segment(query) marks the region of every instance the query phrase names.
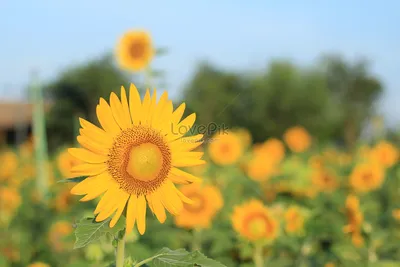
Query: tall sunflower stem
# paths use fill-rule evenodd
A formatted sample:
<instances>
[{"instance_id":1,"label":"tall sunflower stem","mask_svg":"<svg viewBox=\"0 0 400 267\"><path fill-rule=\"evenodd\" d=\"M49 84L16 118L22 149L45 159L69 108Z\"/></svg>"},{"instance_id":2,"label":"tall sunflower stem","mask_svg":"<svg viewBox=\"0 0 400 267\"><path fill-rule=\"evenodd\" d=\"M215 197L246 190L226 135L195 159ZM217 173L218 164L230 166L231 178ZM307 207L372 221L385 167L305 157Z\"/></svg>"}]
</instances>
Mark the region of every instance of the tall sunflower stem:
<instances>
[{"instance_id":1,"label":"tall sunflower stem","mask_svg":"<svg viewBox=\"0 0 400 267\"><path fill-rule=\"evenodd\" d=\"M191 247L192 251L199 250L201 250L201 229L199 228L195 228L193 231L193 235Z\"/></svg>"},{"instance_id":2,"label":"tall sunflower stem","mask_svg":"<svg viewBox=\"0 0 400 267\"><path fill-rule=\"evenodd\" d=\"M263 249L263 245L259 244L255 244L253 255L253 261L255 265L255 267L264 267Z\"/></svg>"},{"instance_id":3,"label":"tall sunflower stem","mask_svg":"<svg viewBox=\"0 0 400 267\"><path fill-rule=\"evenodd\" d=\"M122 267L124 266L125 256L125 235L120 239L118 240L116 252L116 267Z\"/></svg>"}]
</instances>

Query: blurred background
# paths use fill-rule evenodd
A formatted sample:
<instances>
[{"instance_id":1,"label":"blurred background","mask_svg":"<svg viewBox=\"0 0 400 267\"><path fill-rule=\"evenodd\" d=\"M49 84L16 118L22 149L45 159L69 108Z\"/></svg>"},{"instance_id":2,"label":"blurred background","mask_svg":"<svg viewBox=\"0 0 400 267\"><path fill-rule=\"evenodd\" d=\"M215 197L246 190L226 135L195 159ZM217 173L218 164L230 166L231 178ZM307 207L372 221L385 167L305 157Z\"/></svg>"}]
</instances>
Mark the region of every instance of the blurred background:
<instances>
[{"instance_id":1,"label":"blurred background","mask_svg":"<svg viewBox=\"0 0 400 267\"><path fill-rule=\"evenodd\" d=\"M49 161L54 160L54 181L61 177L57 157L64 148L73 145L79 129L78 116L97 122L95 111L100 96L108 99L110 93L133 82L144 92L145 82L139 73L129 73L119 68L115 61L114 55L117 39L129 29L142 29L150 33L159 52L152 62L153 85L159 90L167 90L174 103L186 102L188 114L196 111L198 124L207 125L212 122L232 129L243 128L250 133L254 144L273 138L281 139L287 129L297 125L304 127L313 138L313 144L317 152L329 147L351 154L365 144L372 146L380 140L387 140L397 149L400 142L400 81L398 73L400 69L400 31L398 31L400 3L395 1L334 1L330 2L300 1L199 1L195 2L181 1L18 1L2 0L0 6L0 132L3 155L12 150L18 157L18 162L10 156L4 156L2 172L10 172L14 163L25 176L35 176L33 167L21 159L24 152L34 154L32 141L35 88L43 91L48 154ZM82 214L82 209L59 214L61 208L55 213L40 205L30 208L4 204L3 208L13 210L6 226L17 225L12 237L4 230L0 243L4 255L0 266L24 266L40 260L53 266L80 266L77 259L86 258L67 247L61 248L69 263L64 265L48 254L47 240L32 252L32 243L42 239L31 235L23 245L20 240L33 231L45 231L58 220L71 222ZM246 258L237 256L232 248L219 244L215 251L206 250L206 254L219 260L228 266L253 266ZM333 266L345 266L346 260L336 256L289 262L270 266L320 266L332 262ZM19 198L6 190L13 187L2 180L3 203L28 203L24 199L25 189L17 185ZM144 237L143 245L134 248L144 255L171 243ZM391 247L382 254L384 259L400 260L400 250ZM99 257L105 250L92 247L91 262L97 264ZM65 185L58 186L52 193L57 198ZM390 173L398 180L397 161ZM360 262L370 250L366 249L359 258L350 262ZM60 202L68 206L71 200L65 196ZM233 234L227 230L216 229L226 235ZM304 250L304 243L299 242L298 251ZM58 226L63 231L69 226ZM290 253L282 258L291 258ZM50 217L55 219L44 223ZM393 228L399 231L397 223ZM230 228L223 224L222 229Z\"/></svg>"}]
</instances>

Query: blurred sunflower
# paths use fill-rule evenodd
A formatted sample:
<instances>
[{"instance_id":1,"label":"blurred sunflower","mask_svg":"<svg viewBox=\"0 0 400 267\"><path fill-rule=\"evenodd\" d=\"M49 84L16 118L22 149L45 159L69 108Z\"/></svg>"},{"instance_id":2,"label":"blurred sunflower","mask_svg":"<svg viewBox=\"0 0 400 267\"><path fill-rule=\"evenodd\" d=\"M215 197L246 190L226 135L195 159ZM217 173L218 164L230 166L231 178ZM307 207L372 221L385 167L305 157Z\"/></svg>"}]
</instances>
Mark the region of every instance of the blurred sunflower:
<instances>
[{"instance_id":1,"label":"blurred sunflower","mask_svg":"<svg viewBox=\"0 0 400 267\"><path fill-rule=\"evenodd\" d=\"M70 190L72 189L72 186L68 186L68 187L63 188L60 192L56 194L56 197L54 201L54 208L59 212L65 212L69 209L73 202L73 196L70 194Z\"/></svg>"},{"instance_id":2,"label":"blurred sunflower","mask_svg":"<svg viewBox=\"0 0 400 267\"><path fill-rule=\"evenodd\" d=\"M83 148L73 148L69 149L70 154L86 163L75 165L72 169L74 176L90 176L72 188L71 193L77 195L87 195L80 200L87 201L96 198L104 193L94 212L97 216L95 221L102 221L111 216L110 227L114 226L126 208L127 233L131 232L136 221L139 232L143 235L146 226L145 222L147 202L150 208L162 224L166 220L165 208L174 215L179 214L183 208L183 203L193 203L185 196L173 184L200 181L202 180L179 168L200 165L206 163L201 158L204 153L190 151L201 145L202 135L183 137L191 129L196 117L194 113L190 115L181 121L185 108L185 104L180 105L174 112L171 102L166 91L156 104L156 92L151 96L148 89L142 102L135 86L131 84L129 102L124 88L121 88L121 101L115 93L111 94L110 99L111 107L102 97L97 108L97 115L102 128L97 127L84 119L80 119L81 127L80 134L77 139ZM181 129L177 134L174 129Z\"/></svg>"},{"instance_id":3,"label":"blurred sunflower","mask_svg":"<svg viewBox=\"0 0 400 267\"><path fill-rule=\"evenodd\" d=\"M320 155L314 155L309 158L308 162L313 169L322 169L326 165L324 157Z\"/></svg>"},{"instance_id":4,"label":"blurred sunflower","mask_svg":"<svg viewBox=\"0 0 400 267\"><path fill-rule=\"evenodd\" d=\"M118 61L121 67L133 71L138 71L147 67L151 61L154 55L154 49L152 45L152 41L151 37L149 33L144 31L127 31L122 37L119 41L116 52Z\"/></svg>"},{"instance_id":5,"label":"blurred sunflower","mask_svg":"<svg viewBox=\"0 0 400 267\"><path fill-rule=\"evenodd\" d=\"M0 153L0 162L2 163L0 166L0 181L4 180L3 181L11 179L16 174L18 167L18 157L16 153L10 150L7 150Z\"/></svg>"},{"instance_id":6,"label":"blurred sunflower","mask_svg":"<svg viewBox=\"0 0 400 267\"><path fill-rule=\"evenodd\" d=\"M4 226L8 226L9 223L14 216L22 201L20 193L14 188L8 187L0 187L0 225Z\"/></svg>"},{"instance_id":7,"label":"blurred sunflower","mask_svg":"<svg viewBox=\"0 0 400 267\"><path fill-rule=\"evenodd\" d=\"M352 241L354 245L359 247L364 243L363 238L361 234L361 228L364 218L359 206L359 200L356 196L352 195L350 195L346 198L345 211L348 222L348 224L343 228L343 232L351 234Z\"/></svg>"},{"instance_id":8,"label":"blurred sunflower","mask_svg":"<svg viewBox=\"0 0 400 267\"><path fill-rule=\"evenodd\" d=\"M232 132L227 133L220 133L213 136L208 147L210 157L216 164L221 165L231 165L235 163L239 160L242 155L243 151L242 143L237 135Z\"/></svg>"},{"instance_id":9,"label":"blurred sunflower","mask_svg":"<svg viewBox=\"0 0 400 267\"><path fill-rule=\"evenodd\" d=\"M20 251L17 246L11 243L6 243L5 245L0 248L0 254L1 254L10 262L19 262L21 254Z\"/></svg>"},{"instance_id":10,"label":"blurred sunflower","mask_svg":"<svg viewBox=\"0 0 400 267\"><path fill-rule=\"evenodd\" d=\"M252 137L250 131L245 128L238 128L231 131L233 132L238 136L242 144L242 146L244 149L247 148L251 145L252 141Z\"/></svg>"},{"instance_id":11,"label":"blurred sunflower","mask_svg":"<svg viewBox=\"0 0 400 267\"><path fill-rule=\"evenodd\" d=\"M239 233L243 237L251 241L268 241L273 240L277 237L278 233L278 222L273 216L272 212L259 201L257 200L252 200L239 206L234 206L234 211L232 217L232 221L235 231Z\"/></svg>"},{"instance_id":12,"label":"blurred sunflower","mask_svg":"<svg viewBox=\"0 0 400 267\"><path fill-rule=\"evenodd\" d=\"M26 141L20 145L19 144L18 151L18 152L20 156L23 160L27 160L32 159L34 150L34 145L33 138L34 137L30 136L27 141Z\"/></svg>"},{"instance_id":13,"label":"blurred sunflower","mask_svg":"<svg viewBox=\"0 0 400 267\"><path fill-rule=\"evenodd\" d=\"M269 158L265 158L260 155L256 155L256 156L250 159L247 163L245 168L246 172L246 173L249 177L250 178L255 181L262 182L267 180L272 176L278 173L278 168L275 162Z\"/></svg>"},{"instance_id":14,"label":"blurred sunflower","mask_svg":"<svg viewBox=\"0 0 400 267\"><path fill-rule=\"evenodd\" d=\"M398 221L400 221L400 209L396 209L392 211L392 214L393 218L397 220Z\"/></svg>"},{"instance_id":15,"label":"blurred sunflower","mask_svg":"<svg viewBox=\"0 0 400 267\"><path fill-rule=\"evenodd\" d=\"M285 229L287 233L299 233L303 231L304 224L305 218L303 214L299 208L295 206L291 206L285 213L284 216L286 225Z\"/></svg>"},{"instance_id":16,"label":"blurred sunflower","mask_svg":"<svg viewBox=\"0 0 400 267\"><path fill-rule=\"evenodd\" d=\"M298 153L306 151L311 145L311 137L305 128L304 128L300 126L294 126L296 127L289 128L284 134L284 139L289 148L294 152Z\"/></svg>"},{"instance_id":17,"label":"blurred sunflower","mask_svg":"<svg viewBox=\"0 0 400 267\"><path fill-rule=\"evenodd\" d=\"M312 182L318 191L327 192L331 192L335 190L338 187L339 183L337 177L332 170L330 170L323 168L318 168L320 169L315 169L313 172L312 178Z\"/></svg>"},{"instance_id":18,"label":"blurred sunflower","mask_svg":"<svg viewBox=\"0 0 400 267\"><path fill-rule=\"evenodd\" d=\"M185 204L181 214L175 217L175 222L177 226L191 229L198 228L208 228L210 225L213 218L218 211L222 208L223 204L223 199L221 194L218 188L210 185L206 186L202 186L199 184L184 185L180 188L181 192L194 201L192 205Z\"/></svg>"},{"instance_id":19,"label":"blurred sunflower","mask_svg":"<svg viewBox=\"0 0 400 267\"><path fill-rule=\"evenodd\" d=\"M377 164L366 163L362 163L355 166L355 167L350 175L350 183L353 188L357 191L362 192L367 192L379 188L382 184L384 180L385 176L384 170Z\"/></svg>"},{"instance_id":20,"label":"blurred sunflower","mask_svg":"<svg viewBox=\"0 0 400 267\"><path fill-rule=\"evenodd\" d=\"M68 154L68 150L64 150L58 154L57 159L57 163L58 169L63 177L68 178L73 177L73 173L71 171L72 167L81 163L83 163L81 161L74 157L69 153Z\"/></svg>"},{"instance_id":21,"label":"blurred sunflower","mask_svg":"<svg viewBox=\"0 0 400 267\"><path fill-rule=\"evenodd\" d=\"M253 151L253 155L262 157L267 158L274 163L280 163L283 159L285 155L285 148L282 142L279 140L275 138L270 138L263 143L258 145L254 147Z\"/></svg>"},{"instance_id":22,"label":"blurred sunflower","mask_svg":"<svg viewBox=\"0 0 400 267\"><path fill-rule=\"evenodd\" d=\"M26 267L49 267L51 266L47 264L42 262L36 262L31 264L30 264Z\"/></svg>"},{"instance_id":23,"label":"blurred sunflower","mask_svg":"<svg viewBox=\"0 0 400 267\"><path fill-rule=\"evenodd\" d=\"M69 235L73 232L73 229L72 224L66 221L58 221L53 224L50 229L48 238L51 246L56 252L61 252L70 247L70 241L66 239L70 236Z\"/></svg>"},{"instance_id":24,"label":"blurred sunflower","mask_svg":"<svg viewBox=\"0 0 400 267\"><path fill-rule=\"evenodd\" d=\"M371 154L371 159L380 164L384 167L389 168L391 167L398 162L399 156L399 152L397 148L392 144L386 141L381 141L372 149Z\"/></svg>"},{"instance_id":25,"label":"blurred sunflower","mask_svg":"<svg viewBox=\"0 0 400 267\"><path fill-rule=\"evenodd\" d=\"M329 262L325 264L324 267L334 267L337 265L333 264L335 263Z\"/></svg>"}]
</instances>

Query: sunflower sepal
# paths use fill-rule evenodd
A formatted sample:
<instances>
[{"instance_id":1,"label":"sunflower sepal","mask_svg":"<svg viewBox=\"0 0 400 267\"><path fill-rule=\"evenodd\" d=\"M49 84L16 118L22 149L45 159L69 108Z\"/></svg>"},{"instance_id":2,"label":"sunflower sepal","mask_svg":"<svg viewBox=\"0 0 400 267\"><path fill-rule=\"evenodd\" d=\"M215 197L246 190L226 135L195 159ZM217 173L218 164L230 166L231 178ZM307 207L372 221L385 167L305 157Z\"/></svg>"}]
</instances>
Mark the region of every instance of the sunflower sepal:
<instances>
[{"instance_id":1,"label":"sunflower sepal","mask_svg":"<svg viewBox=\"0 0 400 267\"><path fill-rule=\"evenodd\" d=\"M57 183L77 183L81 182L87 178L89 176L81 176L77 177L64 179L57 181Z\"/></svg>"}]
</instances>

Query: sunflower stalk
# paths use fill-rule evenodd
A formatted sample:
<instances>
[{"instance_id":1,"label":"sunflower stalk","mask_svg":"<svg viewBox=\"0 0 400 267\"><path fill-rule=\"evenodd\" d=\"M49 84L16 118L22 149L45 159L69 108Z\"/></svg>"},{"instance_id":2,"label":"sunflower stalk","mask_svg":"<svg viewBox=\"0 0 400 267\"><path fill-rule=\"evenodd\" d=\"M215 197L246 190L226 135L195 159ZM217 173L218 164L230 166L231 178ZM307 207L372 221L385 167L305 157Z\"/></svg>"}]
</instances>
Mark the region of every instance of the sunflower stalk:
<instances>
[{"instance_id":1,"label":"sunflower stalk","mask_svg":"<svg viewBox=\"0 0 400 267\"><path fill-rule=\"evenodd\" d=\"M122 267L124 266L125 256L125 235L120 238L119 239L117 243L116 256L116 267Z\"/></svg>"},{"instance_id":2,"label":"sunflower stalk","mask_svg":"<svg viewBox=\"0 0 400 267\"><path fill-rule=\"evenodd\" d=\"M199 250L201 249L201 229L199 228L195 228L193 231L193 235L191 247L192 249L192 251Z\"/></svg>"},{"instance_id":3,"label":"sunflower stalk","mask_svg":"<svg viewBox=\"0 0 400 267\"><path fill-rule=\"evenodd\" d=\"M36 161L37 174L36 181L37 189L40 196L40 199L45 200L48 192L48 176L46 163L48 158L47 151L46 127L45 125L44 102L42 89L36 76L34 76L30 87L31 93L31 99L33 103L34 107L33 112L33 125L34 141Z\"/></svg>"},{"instance_id":4,"label":"sunflower stalk","mask_svg":"<svg viewBox=\"0 0 400 267\"><path fill-rule=\"evenodd\" d=\"M263 249L263 245L259 244L255 244L254 250L253 253L253 261L255 265L255 267L264 267Z\"/></svg>"}]
</instances>

